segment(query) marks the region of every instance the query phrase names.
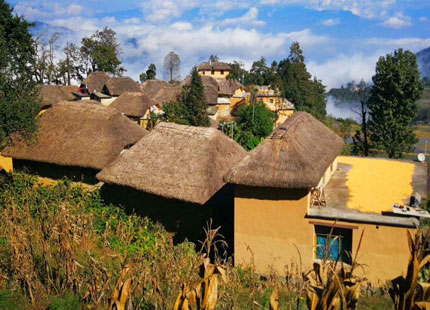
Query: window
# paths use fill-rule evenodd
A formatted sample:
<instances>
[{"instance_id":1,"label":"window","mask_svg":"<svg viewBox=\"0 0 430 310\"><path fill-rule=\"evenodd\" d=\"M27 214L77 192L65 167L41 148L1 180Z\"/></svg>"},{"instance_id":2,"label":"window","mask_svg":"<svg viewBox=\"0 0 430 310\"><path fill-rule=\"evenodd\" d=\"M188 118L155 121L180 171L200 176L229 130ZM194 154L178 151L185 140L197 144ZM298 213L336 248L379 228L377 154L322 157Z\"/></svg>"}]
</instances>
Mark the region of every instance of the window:
<instances>
[{"instance_id":1,"label":"window","mask_svg":"<svg viewBox=\"0 0 430 310\"><path fill-rule=\"evenodd\" d=\"M224 70L221 70L221 75L224 75Z\"/></svg>"},{"instance_id":2,"label":"window","mask_svg":"<svg viewBox=\"0 0 430 310\"><path fill-rule=\"evenodd\" d=\"M206 71L202 71L202 74L205 75Z\"/></svg>"},{"instance_id":3,"label":"window","mask_svg":"<svg viewBox=\"0 0 430 310\"><path fill-rule=\"evenodd\" d=\"M215 71L212 67L211 74L212 75L214 75Z\"/></svg>"},{"instance_id":4,"label":"window","mask_svg":"<svg viewBox=\"0 0 430 310\"><path fill-rule=\"evenodd\" d=\"M329 247L329 251L328 256L329 259L338 260L350 264L351 262L352 240L352 229L327 226L315 225L315 258L320 259L324 259L327 251L327 246Z\"/></svg>"},{"instance_id":5,"label":"window","mask_svg":"<svg viewBox=\"0 0 430 310\"><path fill-rule=\"evenodd\" d=\"M270 99L270 103L273 104L274 102L274 100L272 99Z\"/></svg>"}]
</instances>

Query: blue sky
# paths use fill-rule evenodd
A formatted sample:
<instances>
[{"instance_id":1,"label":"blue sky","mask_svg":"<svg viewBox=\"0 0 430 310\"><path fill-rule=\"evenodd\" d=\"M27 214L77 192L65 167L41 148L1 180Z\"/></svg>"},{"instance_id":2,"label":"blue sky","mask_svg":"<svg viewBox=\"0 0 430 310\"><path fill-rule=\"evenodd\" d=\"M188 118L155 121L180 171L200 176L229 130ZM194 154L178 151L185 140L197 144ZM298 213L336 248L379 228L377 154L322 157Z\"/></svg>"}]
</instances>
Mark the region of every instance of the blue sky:
<instances>
[{"instance_id":1,"label":"blue sky","mask_svg":"<svg viewBox=\"0 0 430 310\"><path fill-rule=\"evenodd\" d=\"M117 1L88 0L84 1L44 0L24 1L9 1L17 13L24 15L29 20L47 23L46 32L69 29L58 43L59 47L66 42L79 42L83 36L88 36L97 29L108 26L116 31L122 47L122 59L128 75L137 79L140 72L145 70L149 63L156 63L158 70L158 78L162 78L162 65L164 56L172 49L181 56L182 64L182 77L188 74L192 66L206 60L210 54L217 54L222 61L242 61L248 69L254 60L264 56L269 62L287 57L290 44L294 41L299 41L303 48L308 70L330 88L352 80L370 80L378 57L400 48L408 49L415 52L430 46L430 0L254 0L250 1L226 0L149 0L145 1L127 0Z\"/></svg>"}]
</instances>

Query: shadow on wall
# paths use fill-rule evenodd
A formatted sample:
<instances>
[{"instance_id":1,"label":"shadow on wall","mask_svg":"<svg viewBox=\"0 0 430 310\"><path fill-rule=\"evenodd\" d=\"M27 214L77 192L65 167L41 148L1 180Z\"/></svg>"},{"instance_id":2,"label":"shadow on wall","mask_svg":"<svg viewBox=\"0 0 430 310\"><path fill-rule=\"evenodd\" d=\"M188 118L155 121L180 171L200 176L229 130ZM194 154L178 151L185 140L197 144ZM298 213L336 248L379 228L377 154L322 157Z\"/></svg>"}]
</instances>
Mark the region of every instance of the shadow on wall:
<instances>
[{"instance_id":1,"label":"shadow on wall","mask_svg":"<svg viewBox=\"0 0 430 310\"><path fill-rule=\"evenodd\" d=\"M95 177L99 170L88 168L79 167L73 166L64 166L46 163L31 161L14 159L13 164L14 170L49 178L56 180L60 180L66 178L74 182L81 182L93 185L99 182Z\"/></svg>"},{"instance_id":2,"label":"shadow on wall","mask_svg":"<svg viewBox=\"0 0 430 310\"><path fill-rule=\"evenodd\" d=\"M104 184L101 189L101 196L105 202L123 206L128 214L133 213L150 218L150 219L163 225L167 231L174 233L173 240L175 244L182 242L186 239L196 244L197 248L201 247L199 242L205 239L204 229L212 218L212 229L221 226L220 233L224 236L225 240L228 244L228 253L232 255L233 251L234 196L233 186L227 185L220 190L204 205L200 205L162 197L146 193L127 187L116 185Z\"/></svg>"}]
</instances>

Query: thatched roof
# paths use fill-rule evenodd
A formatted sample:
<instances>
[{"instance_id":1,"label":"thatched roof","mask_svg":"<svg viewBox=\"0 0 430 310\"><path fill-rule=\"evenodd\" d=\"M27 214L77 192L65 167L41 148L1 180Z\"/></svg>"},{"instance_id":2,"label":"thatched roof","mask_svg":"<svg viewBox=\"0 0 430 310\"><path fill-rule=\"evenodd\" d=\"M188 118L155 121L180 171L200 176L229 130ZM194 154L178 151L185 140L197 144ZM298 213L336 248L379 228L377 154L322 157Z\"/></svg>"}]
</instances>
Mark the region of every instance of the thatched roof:
<instances>
[{"instance_id":1,"label":"thatched roof","mask_svg":"<svg viewBox=\"0 0 430 310\"><path fill-rule=\"evenodd\" d=\"M140 92L140 87L138 83L129 77L111 77L106 83L104 88L103 88L106 93L112 96L119 96L125 92Z\"/></svg>"},{"instance_id":2,"label":"thatched roof","mask_svg":"<svg viewBox=\"0 0 430 310\"><path fill-rule=\"evenodd\" d=\"M226 172L230 170L234 162L243 157L247 154L242 147L215 128L196 127L167 123L160 123L147 135L131 148L125 152L116 160L97 175L98 179L104 182L126 186L150 193L168 198L172 198L194 203L204 204L219 190L225 185L223 178Z\"/></svg>"},{"instance_id":3,"label":"thatched roof","mask_svg":"<svg viewBox=\"0 0 430 310\"><path fill-rule=\"evenodd\" d=\"M5 148L2 154L13 158L69 166L76 166L97 169L101 169L114 160L124 148L135 143L148 132L126 117L112 109L108 109L100 104L93 104L89 101L80 101L78 102L63 102L55 105L39 117L37 139L35 144L28 145L25 141L15 140L12 146Z\"/></svg>"},{"instance_id":4,"label":"thatched roof","mask_svg":"<svg viewBox=\"0 0 430 310\"><path fill-rule=\"evenodd\" d=\"M232 96L237 89L242 87L242 84L235 80L219 79L217 81L219 85L219 95Z\"/></svg>"},{"instance_id":5,"label":"thatched roof","mask_svg":"<svg viewBox=\"0 0 430 310\"><path fill-rule=\"evenodd\" d=\"M83 82L87 87L88 91L90 94L96 91L101 92L103 88L106 83L110 78L108 74L105 72L91 72Z\"/></svg>"},{"instance_id":6,"label":"thatched roof","mask_svg":"<svg viewBox=\"0 0 430 310\"><path fill-rule=\"evenodd\" d=\"M230 71L231 69L229 65L225 63L221 62L203 62L198 66L198 70L223 70Z\"/></svg>"},{"instance_id":7,"label":"thatched roof","mask_svg":"<svg viewBox=\"0 0 430 310\"><path fill-rule=\"evenodd\" d=\"M201 77L204 89L205 98L208 105L216 105L217 103L218 94L219 90L219 86L217 81L215 78L208 76L199 76ZM191 83L191 76L189 76L184 80L183 85L187 85Z\"/></svg>"},{"instance_id":8,"label":"thatched roof","mask_svg":"<svg viewBox=\"0 0 430 310\"><path fill-rule=\"evenodd\" d=\"M178 94L182 91L182 87L179 85L173 85L161 80L149 80L144 82L141 86L141 91L157 104L160 108L164 103L168 103L175 100Z\"/></svg>"},{"instance_id":9,"label":"thatched roof","mask_svg":"<svg viewBox=\"0 0 430 310\"><path fill-rule=\"evenodd\" d=\"M230 183L261 187L294 188L311 188L317 186L321 178L329 166L340 153L343 147L343 140L319 121L306 112L298 112L289 118L273 132L270 136L251 152L226 175L225 180Z\"/></svg>"},{"instance_id":10,"label":"thatched roof","mask_svg":"<svg viewBox=\"0 0 430 310\"><path fill-rule=\"evenodd\" d=\"M39 85L39 95L42 107L48 107L61 101L68 100L74 100L75 96L71 93L78 91L78 86L69 86L49 85Z\"/></svg>"},{"instance_id":11,"label":"thatched roof","mask_svg":"<svg viewBox=\"0 0 430 310\"><path fill-rule=\"evenodd\" d=\"M143 117L147 111L154 103L149 97L141 92L125 92L111 103L108 108L113 108L127 116L134 117Z\"/></svg>"}]
</instances>

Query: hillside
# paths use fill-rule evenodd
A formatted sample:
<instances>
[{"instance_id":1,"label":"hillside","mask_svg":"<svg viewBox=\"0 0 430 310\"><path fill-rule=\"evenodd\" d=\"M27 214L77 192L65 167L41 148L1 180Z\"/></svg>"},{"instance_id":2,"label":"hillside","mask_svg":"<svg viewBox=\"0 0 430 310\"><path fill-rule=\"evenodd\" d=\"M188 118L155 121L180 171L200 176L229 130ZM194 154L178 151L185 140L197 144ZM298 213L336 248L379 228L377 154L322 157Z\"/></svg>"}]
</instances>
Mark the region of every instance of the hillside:
<instances>
[{"instance_id":1,"label":"hillside","mask_svg":"<svg viewBox=\"0 0 430 310\"><path fill-rule=\"evenodd\" d=\"M418 60L419 67L421 72L421 76L424 78L425 77L430 77L430 47L427 48L422 50L417 53L416 53Z\"/></svg>"}]
</instances>

